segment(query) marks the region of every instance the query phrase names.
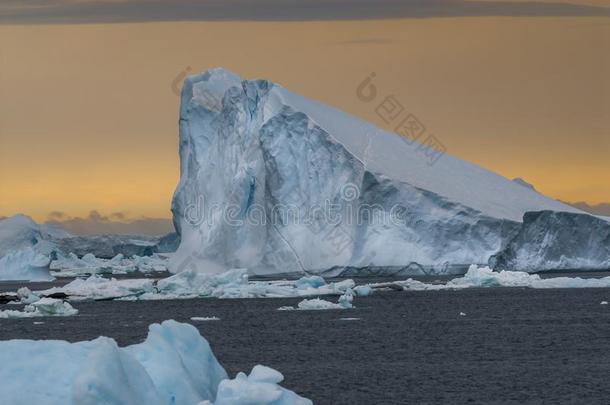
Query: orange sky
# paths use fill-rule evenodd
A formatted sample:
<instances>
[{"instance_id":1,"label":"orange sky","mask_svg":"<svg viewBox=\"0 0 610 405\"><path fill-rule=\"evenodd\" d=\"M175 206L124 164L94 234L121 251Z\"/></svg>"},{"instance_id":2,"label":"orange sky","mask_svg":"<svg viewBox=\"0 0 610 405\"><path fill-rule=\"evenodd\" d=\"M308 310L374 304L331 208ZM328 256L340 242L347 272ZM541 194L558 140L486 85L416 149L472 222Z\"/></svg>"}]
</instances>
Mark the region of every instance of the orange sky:
<instances>
[{"instance_id":1,"label":"orange sky","mask_svg":"<svg viewBox=\"0 0 610 405\"><path fill-rule=\"evenodd\" d=\"M294 91L319 100L381 125L370 105L362 103L355 96L356 85L374 70L380 90L394 95L443 142L451 154L479 164L508 177L523 177L549 196L569 201L610 202L610 19L587 17L489 17L481 18L410 19L375 21L311 22L185 22L79 25L0 25L0 216L23 212L41 221L51 210L81 216L94 209L104 212L126 212L131 216L169 217L170 198L178 179L177 128L178 96L172 92L171 82L187 68L198 71L217 66L227 67L247 78L269 78Z\"/></svg>"}]
</instances>

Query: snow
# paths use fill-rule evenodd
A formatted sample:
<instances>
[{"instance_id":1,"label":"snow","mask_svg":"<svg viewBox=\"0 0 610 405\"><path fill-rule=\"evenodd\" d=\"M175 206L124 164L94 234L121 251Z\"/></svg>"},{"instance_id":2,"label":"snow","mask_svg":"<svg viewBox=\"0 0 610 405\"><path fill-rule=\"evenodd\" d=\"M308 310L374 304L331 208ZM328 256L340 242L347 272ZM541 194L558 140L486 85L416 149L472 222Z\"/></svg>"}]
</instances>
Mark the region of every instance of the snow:
<instances>
[{"instance_id":1,"label":"snow","mask_svg":"<svg viewBox=\"0 0 610 405\"><path fill-rule=\"evenodd\" d=\"M27 318L53 316L70 316L78 314L78 310L74 308L67 302L58 299L48 298L42 298L25 306L24 311L10 310L6 310L0 311L0 318Z\"/></svg>"},{"instance_id":2,"label":"snow","mask_svg":"<svg viewBox=\"0 0 610 405\"><path fill-rule=\"evenodd\" d=\"M178 273L189 269L206 273L219 273L232 268L247 268L251 274L263 275L288 273L328 275L350 270L358 272L372 268L397 268L412 275L464 272L471 263L485 264L517 233L524 214L529 211L549 210L575 212L581 211L540 194L529 188L474 165L446 155L432 165L417 145L323 104L302 97L268 81L242 81L240 77L223 69L215 69L187 78L183 88L180 111L180 143L181 175L172 203L175 224L182 242L169 264L169 271ZM317 209L332 206L340 221L330 221L326 211ZM370 216L363 222L359 215L368 210Z\"/></svg>"},{"instance_id":3,"label":"snow","mask_svg":"<svg viewBox=\"0 0 610 405\"><path fill-rule=\"evenodd\" d=\"M49 266L50 260L48 256L37 252L33 247L27 247L23 249L9 253L0 258L0 280L17 280L40 281L50 281L54 279L49 271Z\"/></svg>"},{"instance_id":4,"label":"snow","mask_svg":"<svg viewBox=\"0 0 610 405\"><path fill-rule=\"evenodd\" d=\"M169 320L162 323L150 325L147 339L142 343L120 348L113 339L101 337L94 340L75 343L53 340L46 341L14 340L0 342L0 380L11 383L0 384L0 397L4 403L25 404L52 404L159 405L234 404L304 405L312 402L278 386L283 378L279 372L263 366L256 366L247 378L242 372L234 380L229 380L227 374L215 357L208 343L193 326Z\"/></svg>"}]
</instances>

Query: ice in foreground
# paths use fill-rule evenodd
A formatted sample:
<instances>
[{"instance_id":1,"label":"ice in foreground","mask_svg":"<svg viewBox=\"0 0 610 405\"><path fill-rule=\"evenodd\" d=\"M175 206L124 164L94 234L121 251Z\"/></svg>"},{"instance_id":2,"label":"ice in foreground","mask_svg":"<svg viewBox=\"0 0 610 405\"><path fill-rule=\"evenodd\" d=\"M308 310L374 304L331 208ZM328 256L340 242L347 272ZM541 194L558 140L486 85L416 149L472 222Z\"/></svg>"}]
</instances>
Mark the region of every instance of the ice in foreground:
<instances>
[{"instance_id":1,"label":"ice in foreground","mask_svg":"<svg viewBox=\"0 0 610 405\"><path fill-rule=\"evenodd\" d=\"M75 405L89 404L120 405L168 405L229 404L308 405L312 402L278 386L284 377L275 370L257 365L248 376L240 372L234 380L229 380L225 371L215 357L208 343L193 326L171 321L150 325L148 337L143 343L120 348L113 339L103 337L84 342L12 340L0 342L0 397L5 404L52 404Z\"/></svg>"}]
</instances>

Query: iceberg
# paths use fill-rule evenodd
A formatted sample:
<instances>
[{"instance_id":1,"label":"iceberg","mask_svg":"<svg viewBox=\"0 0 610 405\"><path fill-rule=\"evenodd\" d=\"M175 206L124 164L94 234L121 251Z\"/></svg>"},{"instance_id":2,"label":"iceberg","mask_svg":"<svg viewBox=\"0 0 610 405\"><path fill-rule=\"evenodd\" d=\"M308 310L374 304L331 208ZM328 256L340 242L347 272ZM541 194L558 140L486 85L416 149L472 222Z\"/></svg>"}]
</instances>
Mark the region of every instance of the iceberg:
<instances>
[{"instance_id":1,"label":"iceberg","mask_svg":"<svg viewBox=\"0 0 610 405\"><path fill-rule=\"evenodd\" d=\"M112 339L103 337L83 342L13 340L0 342L0 361L3 365L0 372L0 397L4 403L44 403L72 405L92 404L123 405L197 405L201 403L242 405L254 403L249 398L256 398L258 404L281 405L304 405L312 402L278 386L282 380L280 372L261 366L255 367L247 378L241 373L233 380L229 380L226 372L216 359L208 343L192 325L178 323L172 320L150 326L148 336L144 342L122 348Z\"/></svg>"},{"instance_id":2,"label":"iceberg","mask_svg":"<svg viewBox=\"0 0 610 405\"><path fill-rule=\"evenodd\" d=\"M503 270L516 270L530 272L535 272L549 270L573 270L577 269L596 270L610 270L610 222L590 215L559 212L543 211L541 212L529 212L524 215L523 224L518 233L499 253L491 257L489 263L494 269Z\"/></svg>"},{"instance_id":3,"label":"iceberg","mask_svg":"<svg viewBox=\"0 0 610 405\"><path fill-rule=\"evenodd\" d=\"M494 271L488 267L480 267L473 264L464 276L455 278L445 283L425 283L417 280L409 279L402 281L368 284L373 289L386 289L393 286L398 287L404 290L419 291L430 291L453 290L472 288L517 287L521 287L537 289L587 288L610 288L610 276L600 278L558 277L542 278L536 274L531 274L521 271Z\"/></svg>"},{"instance_id":4,"label":"iceberg","mask_svg":"<svg viewBox=\"0 0 610 405\"><path fill-rule=\"evenodd\" d=\"M0 318L29 318L38 317L61 316L70 316L78 314L78 310L74 308L67 302L58 299L48 298L41 298L25 306L24 311L10 310L6 310L0 311Z\"/></svg>"},{"instance_id":5,"label":"iceberg","mask_svg":"<svg viewBox=\"0 0 610 405\"><path fill-rule=\"evenodd\" d=\"M186 79L182 90L180 112L180 179L172 201L173 221L181 240L178 249L170 260L169 271L177 273L190 269L211 274L234 268L247 268L250 273L260 275L293 273L339 275L349 271L361 274L373 268L399 270L401 274L463 274L471 263L483 265L518 233L523 215L529 211L547 210L580 213L578 209L544 196L533 189L448 155L439 158L423 144L382 130L333 108L297 95L277 84L263 80L244 80L225 69L213 69Z\"/></svg>"},{"instance_id":6,"label":"iceberg","mask_svg":"<svg viewBox=\"0 0 610 405\"><path fill-rule=\"evenodd\" d=\"M54 246L54 241L71 236L69 233L58 227L47 225L40 225L34 222L31 218L24 215L15 215L15 216L0 220L0 258L10 253L28 248L36 248L39 253L50 253Z\"/></svg>"},{"instance_id":7,"label":"iceberg","mask_svg":"<svg viewBox=\"0 0 610 405\"><path fill-rule=\"evenodd\" d=\"M50 260L49 256L40 253L31 247L9 253L0 258L0 280L16 280L39 281L50 281L55 279L50 273L49 268Z\"/></svg>"}]
</instances>

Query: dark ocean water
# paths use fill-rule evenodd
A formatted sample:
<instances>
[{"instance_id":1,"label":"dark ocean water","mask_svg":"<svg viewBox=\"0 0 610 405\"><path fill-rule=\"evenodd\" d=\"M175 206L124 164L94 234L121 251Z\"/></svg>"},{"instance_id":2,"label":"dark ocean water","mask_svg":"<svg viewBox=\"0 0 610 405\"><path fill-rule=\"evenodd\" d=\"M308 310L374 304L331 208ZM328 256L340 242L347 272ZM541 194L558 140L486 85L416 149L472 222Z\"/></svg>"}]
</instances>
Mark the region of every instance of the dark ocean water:
<instances>
[{"instance_id":1,"label":"dark ocean water","mask_svg":"<svg viewBox=\"0 0 610 405\"><path fill-rule=\"evenodd\" d=\"M379 292L369 297L354 299L355 309L334 311L276 311L279 306L295 305L300 299L258 299L236 300L202 299L167 301L127 302L120 301L75 303L81 314L76 317L0 320L0 339L62 339L73 341L92 339L101 335L113 337L122 345L142 342L150 323L173 319L194 324L209 341L219 360L232 376L239 370L248 371L256 364L264 364L280 370L285 376L284 386L312 399L316 404L484 404L525 403L610 404L610 305L600 305L600 301L610 301L610 289L584 289L538 290L518 288L495 288L455 291L401 292ZM218 316L221 321L195 322L189 318Z\"/></svg>"}]
</instances>

